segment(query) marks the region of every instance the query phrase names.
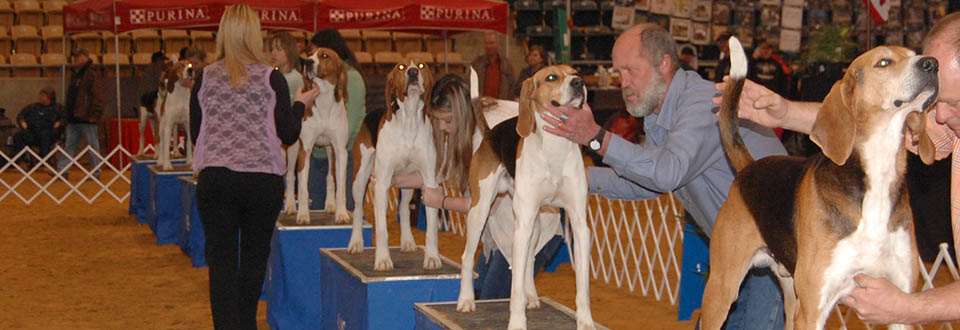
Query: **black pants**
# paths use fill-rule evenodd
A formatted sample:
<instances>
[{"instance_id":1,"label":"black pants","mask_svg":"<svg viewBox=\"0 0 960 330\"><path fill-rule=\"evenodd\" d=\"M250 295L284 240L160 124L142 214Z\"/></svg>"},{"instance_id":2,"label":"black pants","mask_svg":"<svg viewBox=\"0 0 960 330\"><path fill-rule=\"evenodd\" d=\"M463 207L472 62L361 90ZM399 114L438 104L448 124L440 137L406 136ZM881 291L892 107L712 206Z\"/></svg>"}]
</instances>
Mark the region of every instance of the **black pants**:
<instances>
[{"instance_id":1,"label":"black pants","mask_svg":"<svg viewBox=\"0 0 960 330\"><path fill-rule=\"evenodd\" d=\"M46 156L50 151L56 139L56 131L52 128L45 129L33 129L21 130L14 135L14 153L18 152L27 146L38 146L38 153L41 158ZM26 159L29 157L24 157L21 159Z\"/></svg>"},{"instance_id":2,"label":"black pants","mask_svg":"<svg viewBox=\"0 0 960 330\"><path fill-rule=\"evenodd\" d=\"M211 307L215 329L256 329L257 307L270 250L270 243L275 223L282 206L283 190L282 176L272 174L237 172L221 167L204 168L198 176L197 199L199 215L202 219L206 237L205 254L209 269L210 295ZM240 246L238 251L238 237Z\"/></svg>"}]
</instances>

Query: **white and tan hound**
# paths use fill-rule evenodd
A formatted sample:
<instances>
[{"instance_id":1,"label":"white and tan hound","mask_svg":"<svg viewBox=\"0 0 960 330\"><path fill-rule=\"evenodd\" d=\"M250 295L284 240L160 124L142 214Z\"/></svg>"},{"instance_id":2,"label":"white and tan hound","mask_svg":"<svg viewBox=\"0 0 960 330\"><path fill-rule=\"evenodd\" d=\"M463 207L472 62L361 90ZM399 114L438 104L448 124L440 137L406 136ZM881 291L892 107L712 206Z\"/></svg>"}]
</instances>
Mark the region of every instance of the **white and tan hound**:
<instances>
[{"instance_id":1,"label":"white and tan hound","mask_svg":"<svg viewBox=\"0 0 960 330\"><path fill-rule=\"evenodd\" d=\"M163 83L163 87L166 92L162 100L158 98L155 118L159 118L159 133L157 137L157 159L163 170L169 170L173 168L170 159L170 139L178 140L176 125L182 125L187 134L185 144L187 164L192 164L193 156L189 124L189 107L194 70L191 63L185 60L177 62L166 74ZM178 149L175 144L174 149Z\"/></svg>"},{"instance_id":2,"label":"white and tan hound","mask_svg":"<svg viewBox=\"0 0 960 330\"><path fill-rule=\"evenodd\" d=\"M904 176L906 163L905 131L910 131L923 160L929 164L933 159L933 145L924 131L925 117L937 99L939 86L936 60L901 47L878 47L854 59L842 80L834 85L818 113L811 132L811 139L822 148L823 154L806 159L786 156L773 156L754 161L740 138L735 118L746 69L746 58L736 38L730 38L732 82L724 93L719 125L725 150L738 174L717 217L710 244L711 271L703 298L702 329L720 329L738 292L742 279L750 268L770 266L782 285L787 329L822 329L837 301L855 289L854 275L859 273L886 278L903 291L912 293L918 270L912 218ZM891 325L889 329L905 329L905 325Z\"/></svg>"},{"instance_id":3,"label":"white and tan hound","mask_svg":"<svg viewBox=\"0 0 960 330\"><path fill-rule=\"evenodd\" d=\"M329 211L335 209L336 223L347 223L350 219L350 214L346 208L346 180L348 129L347 111L345 105L348 99L346 66L335 51L327 48L318 48L308 59L312 64L305 72L304 79L310 81L319 88L320 92L314 102L314 107L305 111L299 140L287 148L287 167L285 197L285 213L290 214L297 213L297 223L310 223L308 189L310 162L313 145L322 146L326 149L330 165L327 175L327 185L325 210ZM296 195L300 197L295 208L294 187L295 183L295 169L299 185ZM336 185L333 184L333 171L336 171Z\"/></svg>"},{"instance_id":4,"label":"white and tan hound","mask_svg":"<svg viewBox=\"0 0 960 330\"><path fill-rule=\"evenodd\" d=\"M436 177L436 151L434 147L432 126L425 112L434 78L430 67L417 60L396 64L388 75L385 90L387 109L381 113L371 113L366 116L354 142L353 154L354 160L359 162L353 185L354 200L358 202L353 214L353 229L348 249L352 253L359 253L364 248L360 228L363 218L363 199L371 173L378 179L374 185L375 249L375 270L382 271L394 269L387 246L387 236L386 217L388 193L394 173L418 172L427 187L438 187L439 183ZM424 269L438 269L441 265L438 250L438 215L436 209L427 207L427 229L425 247L425 259L423 265ZM401 250L405 252L415 251L416 247L410 228L409 212L401 212ZM401 201L397 207L405 211L413 196L413 189L401 189Z\"/></svg>"},{"instance_id":5,"label":"white and tan hound","mask_svg":"<svg viewBox=\"0 0 960 330\"><path fill-rule=\"evenodd\" d=\"M467 218L467 241L462 260L461 288L458 300L458 311L471 312L475 310L472 276L475 253L493 201L500 192L512 194L516 224L513 241L512 274L509 329L526 329L525 308L539 308L539 300L533 281L533 264L539 224L537 216L542 206L565 208L573 229L575 248L574 258L577 289L576 301L578 329L594 329L589 300L589 269L591 242L586 216L587 186L582 155L578 144L546 132L542 128L546 123L541 117L545 105L582 107L587 97L584 81L573 68L565 65L558 65L542 69L523 83L517 118L505 121L488 132L471 161L469 172L469 184L471 203Z\"/></svg>"}]
</instances>

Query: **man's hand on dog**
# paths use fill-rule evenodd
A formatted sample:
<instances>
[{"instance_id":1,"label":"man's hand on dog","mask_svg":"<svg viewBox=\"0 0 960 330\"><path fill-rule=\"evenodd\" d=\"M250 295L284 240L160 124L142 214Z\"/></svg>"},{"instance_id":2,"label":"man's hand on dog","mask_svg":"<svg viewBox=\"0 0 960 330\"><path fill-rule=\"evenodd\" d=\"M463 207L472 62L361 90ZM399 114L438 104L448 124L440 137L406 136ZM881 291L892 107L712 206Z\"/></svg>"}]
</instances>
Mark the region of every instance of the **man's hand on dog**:
<instances>
[{"instance_id":1,"label":"man's hand on dog","mask_svg":"<svg viewBox=\"0 0 960 330\"><path fill-rule=\"evenodd\" d=\"M784 98L769 89L750 80L746 80L744 85L739 104L739 110L738 114L740 118L746 119L767 127L783 127L787 112L788 107ZM715 89L722 92L726 87L729 82L729 76L725 76L722 82L715 85ZM712 99L713 103L719 105L722 101L722 97L719 95Z\"/></svg>"},{"instance_id":2,"label":"man's hand on dog","mask_svg":"<svg viewBox=\"0 0 960 330\"><path fill-rule=\"evenodd\" d=\"M568 139L580 145L587 145L597 134L602 127L596 123L591 109L589 105L584 103L583 107L579 109L567 106L556 107L549 104L545 106L546 113L551 115L540 114L540 115L549 126L544 126L543 129L548 132ZM566 120L561 120L565 116Z\"/></svg>"},{"instance_id":3,"label":"man's hand on dog","mask_svg":"<svg viewBox=\"0 0 960 330\"><path fill-rule=\"evenodd\" d=\"M911 305L907 303L913 297L902 291L884 278L876 278L862 274L858 274L854 278L858 285L848 296L841 298L840 302L854 309L863 322L875 324L904 323L908 324L912 322L905 318L907 314L906 306Z\"/></svg>"}]
</instances>

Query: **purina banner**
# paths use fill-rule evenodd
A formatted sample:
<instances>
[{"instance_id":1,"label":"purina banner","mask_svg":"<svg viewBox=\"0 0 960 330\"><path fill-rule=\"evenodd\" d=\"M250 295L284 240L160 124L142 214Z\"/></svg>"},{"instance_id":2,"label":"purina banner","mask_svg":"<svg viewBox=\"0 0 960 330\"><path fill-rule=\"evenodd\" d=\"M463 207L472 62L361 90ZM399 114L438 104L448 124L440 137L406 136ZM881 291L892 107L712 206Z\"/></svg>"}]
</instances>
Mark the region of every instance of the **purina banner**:
<instances>
[{"instance_id":1,"label":"purina banner","mask_svg":"<svg viewBox=\"0 0 960 330\"><path fill-rule=\"evenodd\" d=\"M114 31L120 33L133 30L149 28L187 28L216 29L227 6L242 1L221 0L167 0L163 1L147 0L88 0L64 6L64 32L97 31ZM263 0L243 1L260 12L261 26L266 29L285 29L311 31L315 31L315 7L313 2L298 0L283 1Z\"/></svg>"},{"instance_id":2,"label":"purina banner","mask_svg":"<svg viewBox=\"0 0 960 330\"><path fill-rule=\"evenodd\" d=\"M507 2L483 0L428 0L412 1L408 0L394 1L370 0L325 0L317 3L317 20L318 28L399 30L432 33L438 33L442 30L462 31L481 30L496 31L506 33L509 14Z\"/></svg>"}]
</instances>

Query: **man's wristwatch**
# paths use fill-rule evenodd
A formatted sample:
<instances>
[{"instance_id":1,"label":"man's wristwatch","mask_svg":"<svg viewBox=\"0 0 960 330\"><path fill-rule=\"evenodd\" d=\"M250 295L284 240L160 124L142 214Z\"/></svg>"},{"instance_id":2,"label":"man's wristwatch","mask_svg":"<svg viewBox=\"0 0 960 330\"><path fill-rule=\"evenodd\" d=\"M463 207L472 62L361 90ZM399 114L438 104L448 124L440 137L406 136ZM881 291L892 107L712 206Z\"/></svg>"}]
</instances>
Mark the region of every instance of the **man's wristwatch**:
<instances>
[{"instance_id":1,"label":"man's wristwatch","mask_svg":"<svg viewBox=\"0 0 960 330\"><path fill-rule=\"evenodd\" d=\"M602 146L603 141L606 131L602 127L594 138L589 141L588 146L591 150L595 152L599 152Z\"/></svg>"}]
</instances>

